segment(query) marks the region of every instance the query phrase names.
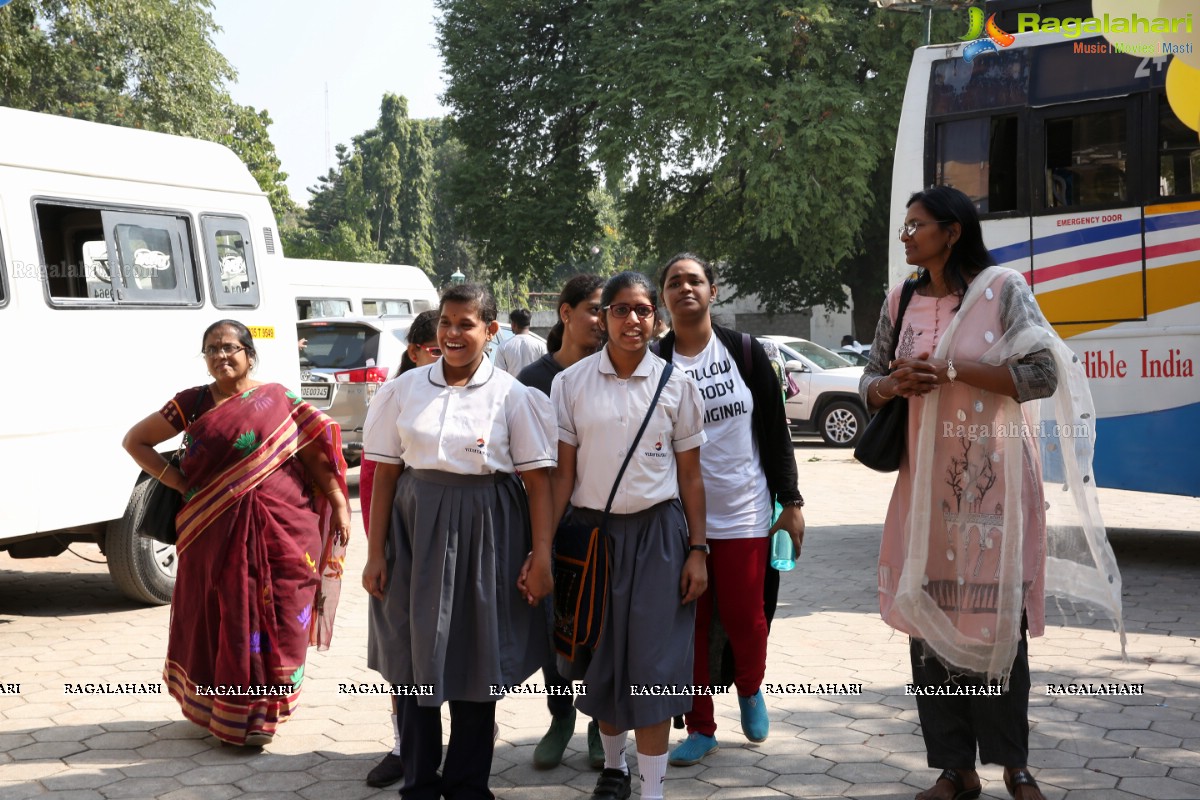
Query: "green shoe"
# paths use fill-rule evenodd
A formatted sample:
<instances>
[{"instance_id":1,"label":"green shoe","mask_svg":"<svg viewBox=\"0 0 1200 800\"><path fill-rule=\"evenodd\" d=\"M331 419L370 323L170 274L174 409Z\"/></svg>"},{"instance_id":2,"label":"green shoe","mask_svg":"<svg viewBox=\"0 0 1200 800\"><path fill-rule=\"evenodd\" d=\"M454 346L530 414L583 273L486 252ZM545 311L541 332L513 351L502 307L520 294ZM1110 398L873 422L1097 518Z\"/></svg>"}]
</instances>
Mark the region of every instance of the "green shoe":
<instances>
[{"instance_id":1,"label":"green shoe","mask_svg":"<svg viewBox=\"0 0 1200 800\"><path fill-rule=\"evenodd\" d=\"M598 724L594 719L588 723L587 732L588 758L590 767L595 770L599 770L604 768L605 756L603 745L600 735Z\"/></svg>"},{"instance_id":2,"label":"green shoe","mask_svg":"<svg viewBox=\"0 0 1200 800\"><path fill-rule=\"evenodd\" d=\"M573 708L569 713L559 716L554 716L547 732L536 746L533 756L533 766L538 769L552 769L560 764L566 748L573 734L576 718L576 713Z\"/></svg>"}]
</instances>

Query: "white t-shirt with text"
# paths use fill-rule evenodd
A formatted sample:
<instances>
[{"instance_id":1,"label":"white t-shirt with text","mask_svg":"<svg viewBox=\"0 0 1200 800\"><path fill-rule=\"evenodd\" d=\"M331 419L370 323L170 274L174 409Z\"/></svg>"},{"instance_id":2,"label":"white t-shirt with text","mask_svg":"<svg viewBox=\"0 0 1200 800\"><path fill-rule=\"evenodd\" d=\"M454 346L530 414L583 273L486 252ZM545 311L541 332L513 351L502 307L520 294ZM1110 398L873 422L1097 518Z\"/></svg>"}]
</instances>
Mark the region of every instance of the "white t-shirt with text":
<instances>
[{"instance_id":1,"label":"white t-shirt with text","mask_svg":"<svg viewBox=\"0 0 1200 800\"><path fill-rule=\"evenodd\" d=\"M701 465L706 497L707 534L709 539L765 538L770 527L772 506L752 423L753 397L728 350L714 333L704 349L694 357L681 356L677 351L672 357L676 367L692 378L699 388L704 404L704 429L708 439L701 447Z\"/></svg>"}]
</instances>

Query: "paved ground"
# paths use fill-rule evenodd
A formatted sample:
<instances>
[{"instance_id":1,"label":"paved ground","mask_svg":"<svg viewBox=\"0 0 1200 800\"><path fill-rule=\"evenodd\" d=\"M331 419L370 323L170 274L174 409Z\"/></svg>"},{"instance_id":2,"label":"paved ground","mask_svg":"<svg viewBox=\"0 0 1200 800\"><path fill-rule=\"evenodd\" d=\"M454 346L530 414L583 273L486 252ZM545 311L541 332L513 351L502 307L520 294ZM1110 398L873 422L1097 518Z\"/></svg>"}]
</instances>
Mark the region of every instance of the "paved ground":
<instances>
[{"instance_id":1,"label":"paved ground","mask_svg":"<svg viewBox=\"0 0 1200 800\"><path fill-rule=\"evenodd\" d=\"M182 719L170 697L70 696L63 690L66 683L158 683L170 610L135 606L111 589L104 567L72 557L16 562L0 554L0 685L20 683L20 694L0 694L0 800L7 798L338 798L395 797L395 792L370 790L361 779L391 741L386 699L338 694L339 681L377 681L365 668L365 598L349 580L332 650L311 655L302 707L265 753L223 747ZM667 797L724 799L785 797L910 798L934 778L925 763L913 699L902 694L908 674L906 641L881 623L872 586L876 551L891 480L856 465L845 452L813 444L797 448L810 528L799 567L786 577L770 648L767 681L863 683L863 695L770 697L772 737L755 747L740 737L733 698L717 700L722 749L699 766L668 771ZM1120 660L1116 636L1104 628L1053 626L1030 647L1033 673L1031 760L1048 798L1198 800L1200 791L1200 500L1103 492L1102 501L1124 577L1130 660ZM523 697L502 701L492 787L499 797L515 800L587 797L596 777L585 764L582 718L564 766L543 773L530 769L531 752L547 721L542 701ZM1144 683L1144 697L1047 697L1048 683ZM984 768L984 798L1007 798L997 767ZM358 531L346 573L357 576L366 549ZM73 549L93 559L98 551L86 546Z\"/></svg>"}]
</instances>

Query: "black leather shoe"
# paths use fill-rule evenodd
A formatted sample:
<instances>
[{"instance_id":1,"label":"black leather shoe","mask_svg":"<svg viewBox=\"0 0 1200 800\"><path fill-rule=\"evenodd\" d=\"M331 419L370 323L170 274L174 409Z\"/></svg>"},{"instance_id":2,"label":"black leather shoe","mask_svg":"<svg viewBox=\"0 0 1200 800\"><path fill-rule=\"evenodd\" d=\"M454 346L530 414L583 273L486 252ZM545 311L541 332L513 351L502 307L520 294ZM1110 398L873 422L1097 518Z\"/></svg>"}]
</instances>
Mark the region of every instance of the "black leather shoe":
<instances>
[{"instance_id":1,"label":"black leather shoe","mask_svg":"<svg viewBox=\"0 0 1200 800\"><path fill-rule=\"evenodd\" d=\"M385 787L403 778L403 770L401 757L390 752L367 774L366 782L369 786L378 788Z\"/></svg>"},{"instance_id":2,"label":"black leather shoe","mask_svg":"<svg viewBox=\"0 0 1200 800\"><path fill-rule=\"evenodd\" d=\"M627 800L631 793L631 778L630 774L617 769L605 768L599 778L592 796L592 800Z\"/></svg>"}]
</instances>

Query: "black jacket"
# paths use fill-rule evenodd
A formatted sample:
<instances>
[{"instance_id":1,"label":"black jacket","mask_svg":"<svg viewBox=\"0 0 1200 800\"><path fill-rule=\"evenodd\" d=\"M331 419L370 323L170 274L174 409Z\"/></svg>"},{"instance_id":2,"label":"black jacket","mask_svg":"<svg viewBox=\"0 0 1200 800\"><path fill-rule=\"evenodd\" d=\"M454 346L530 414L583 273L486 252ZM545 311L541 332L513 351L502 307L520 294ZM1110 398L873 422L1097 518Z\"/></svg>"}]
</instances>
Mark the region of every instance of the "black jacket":
<instances>
[{"instance_id":1,"label":"black jacket","mask_svg":"<svg viewBox=\"0 0 1200 800\"><path fill-rule=\"evenodd\" d=\"M769 490L775 500L781 503L792 502L803 499L798 488L797 466L785 411L781 386L770 359L760 342L748 335L713 324L713 332L732 355L742 378L749 388L754 399L752 424ZM672 361L675 335L672 330L658 343L658 354L667 361ZM749 339L750 364L745 363L745 344L743 336Z\"/></svg>"}]
</instances>

